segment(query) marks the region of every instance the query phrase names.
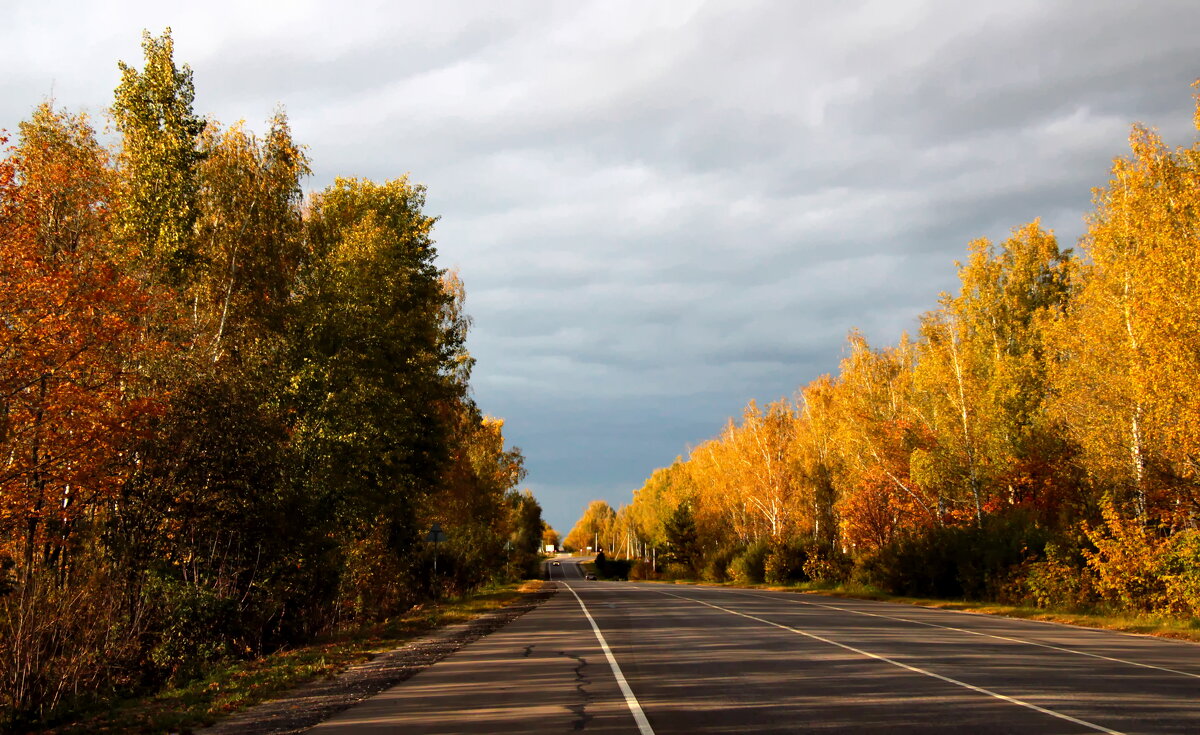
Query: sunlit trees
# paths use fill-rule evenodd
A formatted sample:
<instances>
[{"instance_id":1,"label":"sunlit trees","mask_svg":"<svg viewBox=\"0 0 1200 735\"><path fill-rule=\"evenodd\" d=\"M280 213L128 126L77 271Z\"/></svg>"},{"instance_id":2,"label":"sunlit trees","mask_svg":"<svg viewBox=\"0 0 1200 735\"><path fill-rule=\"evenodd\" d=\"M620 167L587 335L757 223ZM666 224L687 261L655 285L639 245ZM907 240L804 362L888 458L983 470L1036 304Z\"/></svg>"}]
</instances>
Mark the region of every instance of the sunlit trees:
<instances>
[{"instance_id":1,"label":"sunlit trees","mask_svg":"<svg viewBox=\"0 0 1200 735\"><path fill-rule=\"evenodd\" d=\"M1054 237L1035 222L1018 229L997 248L984 239L971 244L969 261L960 267L961 290L957 296L943 295L940 308L922 317L920 355L916 364L916 377L922 405L919 413L932 434L928 452L919 456L919 478L927 485L938 489L952 516L972 515L979 526L985 513L1007 505L1023 504L1043 508L1052 498L1050 466L1060 460L1053 437L1056 432L1046 416L1047 378L1046 329L1066 307L1073 260L1059 250Z\"/></svg>"},{"instance_id":2,"label":"sunlit trees","mask_svg":"<svg viewBox=\"0 0 1200 735\"><path fill-rule=\"evenodd\" d=\"M593 551L604 549L611 551L610 542L615 541L614 528L616 513L608 503L600 499L590 503L583 514L565 538L564 545L576 550L583 550L590 547Z\"/></svg>"},{"instance_id":3,"label":"sunlit trees","mask_svg":"<svg viewBox=\"0 0 1200 735\"><path fill-rule=\"evenodd\" d=\"M438 267L422 188L403 179L381 183L345 178L305 200L301 184L309 163L279 110L261 138L241 124L226 128L195 113L192 72L176 64L170 33L144 36L142 68L124 64L111 113L118 137L111 152L99 143L86 118L40 105L0 160L0 729L14 717L37 720L67 695L185 681L223 657L254 655L348 625L392 615L431 596L521 575L535 564L543 530L540 505L515 489L523 476L522 455L504 441L502 420L484 416L470 397L464 284ZM447 533L435 575L427 530L434 522Z\"/></svg>"},{"instance_id":4,"label":"sunlit trees","mask_svg":"<svg viewBox=\"0 0 1200 735\"><path fill-rule=\"evenodd\" d=\"M22 128L18 148L0 164L0 367L0 441L4 459L0 466L0 538L21 539L19 552L23 573L28 579L39 564L66 569L68 548L79 521L93 516L118 493L131 468L120 456L142 415L153 408L153 399L129 389L138 379L130 368L156 347L138 329L148 298L135 282L122 275L108 256L108 176L105 157L85 119L58 112L43 104Z\"/></svg>"},{"instance_id":5,"label":"sunlit trees","mask_svg":"<svg viewBox=\"0 0 1200 735\"><path fill-rule=\"evenodd\" d=\"M194 86L191 67L175 65L173 40L169 29L159 38L144 31L142 45L145 57L142 71L121 61L121 81L116 90L112 112L118 131L122 134L116 213L117 231L122 240L139 250L142 263L154 278L174 282L193 261L194 247L193 226L197 217L197 167L201 159L200 136L206 123L193 112Z\"/></svg>"},{"instance_id":6,"label":"sunlit trees","mask_svg":"<svg viewBox=\"0 0 1200 735\"><path fill-rule=\"evenodd\" d=\"M878 350L853 331L837 375L817 379L802 390L794 406L781 401L762 411L752 402L742 416L667 469L657 470L617 514L652 548L667 549L683 527L695 528L697 565L688 553L688 565L712 578L843 578L845 553L853 555L861 579L900 591L962 595L1003 594L1028 601L1060 600L1189 614L1200 607L1195 565L1200 508L1200 326L1200 145L1171 151L1152 130L1134 127L1129 158L1116 160L1109 184L1095 193L1095 207L1077 258L1037 221L1015 228L1003 242L974 241L958 271L960 286L920 318L917 336Z\"/></svg>"},{"instance_id":7,"label":"sunlit trees","mask_svg":"<svg viewBox=\"0 0 1200 735\"><path fill-rule=\"evenodd\" d=\"M1172 524L1194 525L1197 511L1197 447L1200 440L1200 396L1195 377L1200 366L1199 283L1196 276L1198 196L1197 178L1200 147L1170 152L1153 131L1137 127L1131 137L1131 157L1114 162L1112 181L1095 195L1097 207L1082 245L1092 262L1080 272L1081 289L1057 335L1060 359L1056 373L1057 410L1084 451L1085 465L1092 479L1137 517L1163 519Z\"/></svg>"}]
</instances>

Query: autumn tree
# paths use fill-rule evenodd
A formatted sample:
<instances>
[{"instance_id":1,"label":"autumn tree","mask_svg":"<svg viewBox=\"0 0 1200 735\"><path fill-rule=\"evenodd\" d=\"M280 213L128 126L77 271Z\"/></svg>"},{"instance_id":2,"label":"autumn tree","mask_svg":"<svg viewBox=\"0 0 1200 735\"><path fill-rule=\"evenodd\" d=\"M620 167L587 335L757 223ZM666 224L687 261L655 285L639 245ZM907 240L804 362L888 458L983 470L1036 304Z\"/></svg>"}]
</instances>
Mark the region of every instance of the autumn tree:
<instances>
[{"instance_id":1,"label":"autumn tree","mask_svg":"<svg viewBox=\"0 0 1200 735\"><path fill-rule=\"evenodd\" d=\"M905 336L896 347L875 351L859 333L852 333L849 339L849 354L842 362L839 376L835 441L843 469L837 509L845 540L854 547L865 550L875 549L890 542L900 530L941 524L941 499L934 490L919 483L912 475L912 454L929 443L928 431L915 407L913 371L917 353L915 347Z\"/></svg>"},{"instance_id":2,"label":"autumn tree","mask_svg":"<svg viewBox=\"0 0 1200 735\"><path fill-rule=\"evenodd\" d=\"M21 127L20 143L4 163L0 207L0 309L5 315L0 333L0 431L5 460L0 469L0 514L9 532L23 538L22 562L27 578L37 563L65 566L66 551L78 522L95 514L118 492L129 467L116 460L122 445L152 401L130 395L130 365L155 348L136 328L148 302L137 284L121 274L109 258L107 159L85 118L57 112L46 103Z\"/></svg>"},{"instance_id":3,"label":"autumn tree","mask_svg":"<svg viewBox=\"0 0 1200 735\"><path fill-rule=\"evenodd\" d=\"M143 32L144 67L141 71L121 61L121 79L112 108L115 124L123 139L119 160L118 206L116 210L116 229L120 237L141 250L141 260L154 276L174 283L195 260L194 226L197 219L197 168L201 160L200 137L206 123L193 112L194 88L192 71L188 65L177 67L173 59L174 45L169 27L159 38Z\"/></svg>"},{"instance_id":4,"label":"autumn tree","mask_svg":"<svg viewBox=\"0 0 1200 735\"><path fill-rule=\"evenodd\" d=\"M1080 291L1056 335L1055 409L1082 448L1084 463L1090 477L1129 513L1141 519L1163 519L1172 524L1194 525L1197 511L1197 438L1200 434L1200 399L1195 380L1200 333L1197 329L1197 294L1200 290L1193 263L1197 257L1198 173L1200 169L1200 146L1171 152L1154 132L1139 126L1130 135L1131 157L1115 160L1110 184L1096 192L1096 208L1081 246L1092 261L1079 274Z\"/></svg>"},{"instance_id":5,"label":"autumn tree","mask_svg":"<svg viewBox=\"0 0 1200 735\"><path fill-rule=\"evenodd\" d=\"M1052 438L1060 432L1048 422L1044 406L1047 393L1044 329L1062 312L1070 295L1071 258L1060 250L1054 237L1035 222L1018 229L996 249L987 239L971 243L969 261L959 266L960 294L943 294L940 308L922 316L920 353L915 380L921 395L920 415L931 432L933 441L913 458L919 481L936 489L952 516L970 514L980 526L986 511L1020 503L1043 507L1055 485L1051 469L1062 450Z\"/></svg>"},{"instance_id":6,"label":"autumn tree","mask_svg":"<svg viewBox=\"0 0 1200 735\"><path fill-rule=\"evenodd\" d=\"M600 500L594 500L588 506L581 517L575 524L564 541L565 546L579 550L590 548L594 551L604 548L612 534L613 524L616 518L616 512L607 502Z\"/></svg>"}]
</instances>

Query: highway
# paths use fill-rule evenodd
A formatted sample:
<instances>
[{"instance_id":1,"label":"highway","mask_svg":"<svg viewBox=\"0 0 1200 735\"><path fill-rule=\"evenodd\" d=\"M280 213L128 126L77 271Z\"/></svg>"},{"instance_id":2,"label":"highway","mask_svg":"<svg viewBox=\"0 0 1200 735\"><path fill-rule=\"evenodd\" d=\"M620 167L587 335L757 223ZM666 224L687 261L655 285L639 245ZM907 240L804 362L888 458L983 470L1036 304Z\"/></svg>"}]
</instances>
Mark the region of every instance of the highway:
<instances>
[{"instance_id":1,"label":"highway","mask_svg":"<svg viewBox=\"0 0 1200 735\"><path fill-rule=\"evenodd\" d=\"M584 581L576 559L565 557L549 569L561 591L537 609L399 685L319 725L317 735L363 735L379 733L806 733L1200 733L1200 645L1155 638L869 601L703 586Z\"/></svg>"}]
</instances>

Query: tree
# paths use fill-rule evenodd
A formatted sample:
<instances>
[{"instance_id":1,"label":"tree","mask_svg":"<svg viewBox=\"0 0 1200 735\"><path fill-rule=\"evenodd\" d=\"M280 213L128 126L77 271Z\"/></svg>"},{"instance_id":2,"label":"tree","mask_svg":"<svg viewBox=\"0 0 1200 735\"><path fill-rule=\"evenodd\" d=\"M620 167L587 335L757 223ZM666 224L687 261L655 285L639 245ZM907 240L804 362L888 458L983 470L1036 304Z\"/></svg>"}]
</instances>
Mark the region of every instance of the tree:
<instances>
[{"instance_id":1,"label":"tree","mask_svg":"<svg viewBox=\"0 0 1200 735\"><path fill-rule=\"evenodd\" d=\"M204 358L216 362L230 349L240 355L266 334L282 332L284 313L302 256L301 179L309 173L307 158L291 137L286 115L279 110L271 120L268 135L261 142L240 125L224 130L211 122L201 135L202 160L197 166L195 267L185 287L191 304L191 338Z\"/></svg>"},{"instance_id":2,"label":"tree","mask_svg":"<svg viewBox=\"0 0 1200 735\"><path fill-rule=\"evenodd\" d=\"M193 113L194 87L190 66L176 67L173 57L174 46L169 27L157 39L144 31L142 46L146 58L142 72L120 61L121 81L116 89L112 113L123 142L120 157L119 206L116 220L117 232L129 245L141 248L141 260L155 278L175 284L195 259L193 229L197 216L197 167L203 157L198 147L205 122Z\"/></svg>"},{"instance_id":3,"label":"tree","mask_svg":"<svg viewBox=\"0 0 1200 735\"><path fill-rule=\"evenodd\" d=\"M40 563L65 570L69 547L80 522L91 518L115 496L130 468L120 460L123 443L137 430L139 418L154 407L154 398L129 390L138 379L129 368L159 347L142 336L137 325L147 308L147 295L131 280L121 275L109 256L106 158L85 118L60 113L43 104L21 128L21 143L0 165L0 309L0 436L4 459L0 466L0 536L23 538L22 560L27 579L33 574L39 548Z\"/></svg>"},{"instance_id":4,"label":"tree","mask_svg":"<svg viewBox=\"0 0 1200 735\"><path fill-rule=\"evenodd\" d=\"M987 239L971 243L968 263L959 265L960 294L942 294L940 309L923 315L916 378L922 400L921 416L932 432L933 443L915 459L920 482L934 488L960 512L965 504L979 527L985 511L1022 502L1036 506L1043 504L1046 486L1055 484L1045 474L1059 457L1045 457L1046 452L1060 449L1051 438L1060 432L1050 425L1045 409L1047 386L1044 330L1069 301L1073 260L1058 248L1055 238L1035 221L1015 231L997 250Z\"/></svg>"},{"instance_id":5,"label":"tree","mask_svg":"<svg viewBox=\"0 0 1200 735\"><path fill-rule=\"evenodd\" d=\"M666 559L669 563L679 565L689 570L694 570L699 560L698 535L695 521L689 504L683 503L678 506L670 518L665 528L666 544Z\"/></svg>"},{"instance_id":6,"label":"tree","mask_svg":"<svg viewBox=\"0 0 1200 735\"><path fill-rule=\"evenodd\" d=\"M839 461L843 469L837 511L842 523L843 538L853 547L864 551L878 548L890 542L900 530L934 526L941 523L940 511L942 498L912 477L913 454L930 443L927 428L916 408L913 373L917 353L914 345L904 335L896 347L874 352L861 334L851 333L849 340L850 354L843 360L837 386L835 443L839 449Z\"/></svg>"},{"instance_id":7,"label":"tree","mask_svg":"<svg viewBox=\"0 0 1200 735\"><path fill-rule=\"evenodd\" d=\"M578 549L591 548L595 551L605 548L612 535L612 529L616 516L616 512L607 502L600 500L593 500L568 534L563 545Z\"/></svg>"},{"instance_id":8,"label":"tree","mask_svg":"<svg viewBox=\"0 0 1200 735\"><path fill-rule=\"evenodd\" d=\"M1200 172L1200 146L1171 152L1154 132L1138 126L1130 136L1131 158L1115 160L1109 185L1096 191L1096 209L1082 243L1092 262L1079 273L1080 291L1056 333L1055 410L1082 448L1084 464L1093 481L1113 496L1122 511L1144 520L1159 519L1174 525L1194 526L1200 506L1200 444L1200 393L1194 377L1200 366L1200 309L1197 305L1200 285L1196 271L1200 201L1197 183Z\"/></svg>"}]
</instances>

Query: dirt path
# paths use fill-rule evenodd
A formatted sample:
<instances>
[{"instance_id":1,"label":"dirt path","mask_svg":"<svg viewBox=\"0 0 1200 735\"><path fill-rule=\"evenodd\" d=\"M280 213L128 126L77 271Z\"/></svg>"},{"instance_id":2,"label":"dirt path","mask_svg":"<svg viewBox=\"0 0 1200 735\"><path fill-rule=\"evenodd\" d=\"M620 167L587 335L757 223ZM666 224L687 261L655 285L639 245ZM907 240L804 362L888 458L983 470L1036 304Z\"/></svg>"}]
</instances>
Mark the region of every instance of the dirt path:
<instances>
[{"instance_id":1,"label":"dirt path","mask_svg":"<svg viewBox=\"0 0 1200 735\"><path fill-rule=\"evenodd\" d=\"M290 691L281 697L242 711L210 727L195 731L199 735L277 735L301 733L338 712L401 682L474 641L497 630L533 609L553 595L556 590L552 588L530 593L515 604L486 613L468 622L447 626L396 649L379 654L367 662L353 666L335 678L311 682Z\"/></svg>"}]
</instances>

